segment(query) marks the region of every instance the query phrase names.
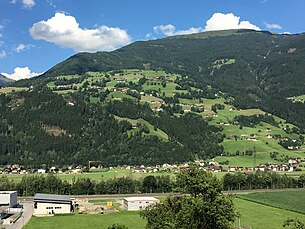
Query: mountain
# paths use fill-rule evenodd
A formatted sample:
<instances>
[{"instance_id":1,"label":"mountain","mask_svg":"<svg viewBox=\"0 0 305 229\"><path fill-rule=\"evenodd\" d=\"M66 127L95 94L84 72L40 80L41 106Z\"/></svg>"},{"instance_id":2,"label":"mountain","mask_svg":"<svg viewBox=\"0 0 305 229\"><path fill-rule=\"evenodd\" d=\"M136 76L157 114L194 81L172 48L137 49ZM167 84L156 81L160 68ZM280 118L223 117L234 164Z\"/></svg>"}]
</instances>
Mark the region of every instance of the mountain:
<instances>
[{"instance_id":1,"label":"mountain","mask_svg":"<svg viewBox=\"0 0 305 229\"><path fill-rule=\"evenodd\" d=\"M14 81L10 79L1 74L0 75L0 87L6 86L7 85L11 82Z\"/></svg>"},{"instance_id":2,"label":"mountain","mask_svg":"<svg viewBox=\"0 0 305 229\"><path fill-rule=\"evenodd\" d=\"M239 108L251 108L256 107L277 115L305 129L305 117L301 114L305 104L297 103L291 103L287 98L305 94L305 34L288 35L284 34L274 34L267 31L241 30L228 30L224 31L216 31L187 35L174 36L152 41L139 41L112 52L82 53L77 54L58 64L53 67L35 81L42 82L44 86L51 78L61 75L83 74L89 71L104 71L124 69L162 69L168 72L178 73L182 75L187 76L195 82L210 86L226 93L235 98L234 105Z\"/></svg>"},{"instance_id":3,"label":"mountain","mask_svg":"<svg viewBox=\"0 0 305 229\"><path fill-rule=\"evenodd\" d=\"M235 156L241 160L246 156L247 166L252 165L252 156L258 154L257 163L277 162L279 161L287 163L289 158L298 157L304 151L305 109L305 34L289 35L273 34L267 31L237 30L228 30L176 36L150 41L139 41L112 52L79 53L60 63L36 78L12 83L16 88L15 92L0 96L0 164L19 163L31 166L72 164L85 164L89 160L102 160L104 165L128 164L133 165L149 165L167 163L178 163L198 159L215 158L220 164L235 164Z\"/></svg>"}]
</instances>

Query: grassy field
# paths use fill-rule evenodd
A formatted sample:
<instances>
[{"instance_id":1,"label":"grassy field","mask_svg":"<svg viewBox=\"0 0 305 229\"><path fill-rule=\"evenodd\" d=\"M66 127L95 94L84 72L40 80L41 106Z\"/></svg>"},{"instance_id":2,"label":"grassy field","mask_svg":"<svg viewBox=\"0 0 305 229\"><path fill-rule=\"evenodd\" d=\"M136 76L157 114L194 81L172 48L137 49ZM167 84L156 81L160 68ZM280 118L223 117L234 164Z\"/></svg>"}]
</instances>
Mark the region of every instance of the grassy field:
<instances>
[{"instance_id":1,"label":"grassy field","mask_svg":"<svg viewBox=\"0 0 305 229\"><path fill-rule=\"evenodd\" d=\"M30 88L24 87L3 87L5 88L0 88L0 93L8 93L20 91L26 91Z\"/></svg>"},{"instance_id":2,"label":"grassy field","mask_svg":"<svg viewBox=\"0 0 305 229\"><path fill-rule=\"evenodd\" d=\"M274 192L272 192L252 193L244 195L239 195L239 198L255 202L264 204L270 206L279 208L305 214L305 190L298 190L294 191Z\"/></svg>"},{"instance_id":3,"label":"grassy field","mask_svg":"<svg viewBox=\"0 0 305 229\"><path fill-rule=\"evenodd\" d=\"M60 228L69 229L79 229L92 228L107 229L110 225L115 224L122 224L126 225L130 229L138 229L145 228L146 221L140 217L138 212L123 211L115 213L100 215L66 215L50 217L32 217L30 221L24 228L27 229L56 229Z\"/></svg>"},{"instance_id":4,"label":"grassy field","mask_svg":"<svg viewBox=\"0 0 305 229\"><path fill-rule=\"evenodd\" d=\"M147 134L145 135L153 135L157 136L161 139L165 141L168 141L168 136L165 132L160 129L155 130L153 125L147 121L141 118L139 119L122 118L120 117L116 116L114 117L118 120L125 120L129 122L133 125L136 125L138 122L147 126L150 132ZM138 128L131 130L132 131L136 131L137 129Z\"/></svg>"},{"instance_id":5,"label":"grassy field","mask_svg":"<svg viewBox=\"0 0 305 229\"><path fill-rule=\"evenodd\" d=\"M114 178L125 177L129 177L133 179L141 179L147 176L151 175L158 176L166 175L175 176L173 175L175 174L166 172L148 173L132 173L132 171L127 169L114 169L109 171L101 172L94 172L78 174L57 174L57 176L63 180L67 180L68 182L72 182L73 177L78 178L89 178L95 180L106 180ZM27 176L32 176L32 174L27 175L13 174L8 174L7 177L17 182L21 181L22 177Z\"/></svg>"},{"instance_id":6,"label":"grassy field","mask_svg":"<svg viewBox=\"0 0 305 229\"><path fill-rule=\"evenodd\" d=\"M256 150L256 164L269 162L280 163L280 162L270 158L270 152L278 152L281 158L287 156L291 158L298 158L296 157L305 158L305 150L303 146L298 150L288 150L284 148L278 144L278 140L272 138L272 139L267 138L267 134L278 134L284 137L288 137L293 138L298 136L292 134L288 134L280 128L271 125L267 123L262 123L254 128L244 127L241 129L237 126L233 125L227 126L223 126L223 133L225 133L227 137L222 144L224 146L225 152L235 153L237 150L241 152L248 150ZM229 157L218 157L214 159L218 162L228 160L230 165L253 166L254 158L247 156L231 156ZM250 141L246 139L252 135L257 135L257 141ZM237 140L233 139L227 139L234 135L238 136Z\"/></svg>"},{"instance_id":7,"label":"grassy field","mask_svg":"<svg viewBox=\"0 0 305 229\"><path fill-rule=\"evenodd\" d=\"M234 200L235 206L237 210L240 214L240 220L241 226L250 226L256 229L266 229L264 228L273 229L277 229L281 228L284 221L288 218L297 218L304 222L305 222L305 215L298 213L261 204L252 202L238 198ZM236 220L235 225L237 228L238 224L238 220Z\"/></svg>"},{"instance_id":8,"label":"grassy field","mask_svg":"<svg viewBox=\"0 0 305 229\"><path fill-rule=\"evenodd\" d=\"M292 101L293 103L297 102L304 103L305 101L305 95L301 95L299 96L289 97L288 99Z\"/></svg>"},{"instance_id":9,"label":"grassy field","mask_svg":"<svg viewBox=\"0 0 305 229\"><path fill-rule=\"evenodd\" d=\"M108 100L119 99L119 100L124 98L133 99L131 100L135 100L137 99L133 97L124 93L120 92L112 92L108 94L107 97Z\"/></svg>"},{"instance_id":10,"label":"grassy field","mask_svg":"<svg viewBox=\"0 0 305 229\"><path fill-rule=\"evenodd\" d=\"M226 138L222 143L225 152L229 152L230 154L234 154L238 151L242 152L248 150L256 151L256 160L250 156L223 156L214 158L218 162L229 161L229 165L249 166L257 165L261 163L273 162L274 163L283 163L270 157L270 152L278 152L279 154L278 159L283 159L287 156L290 158L305 158L305 148L304 146L297 150L288 150L279 145L277 139L267 137L267 135L280 135L283 137L298 138L298 135L294 134L288 134L282 129L287 125L292 128L294 125L288 124L284 119L274 116L275 121L279 123L279 127L266 123L262 122L254 128L246 127L240 128L239 125L221 125L223 132L226 136ZM207 114L211 114L215 113L211 110L211 106L216 103L225 105L224 110L217 110L217 116L208 122L213 125L219 125L216 123L225 122L229 122L233 120L235 116L241 115L250 116L250 115L265 114L262 110L257 109L237 110L231 109L231 105L224 104L224 99L220 98L215 99L204 99L205 111L202 113L204 118ZM256 135L256 141L246 140L250 137ZM237 140L233 137L231 136L237 136ZM191 102L185 100L182 102Z\"/></svg>"},{"instance_id":11,"label":"grassy field","mask_svg":"<svg viewBox=\"0 0 305 229\"><path fill-rule=\"evenodd\" d=\"M133 212L121 211L116 213L101 215L74 215L60 216L37 218L39 217L33 217L25 227L25 229L34 229L38 228L49 229L65 228L69 229L88 228L106 228L110 225L116 223L127 225L129 229L145 229L146 221L140 217L138 212ZM240 222L241 226L250 226L256 229L276 229L281 228L284 221L288 218L298 218L304 222L305 220L305 215L290 211L268 206L237 198L234 202L236 209L240 214ZM236 219L235 226L238 226L238 219Z\"/></svg>"}]
</instances>

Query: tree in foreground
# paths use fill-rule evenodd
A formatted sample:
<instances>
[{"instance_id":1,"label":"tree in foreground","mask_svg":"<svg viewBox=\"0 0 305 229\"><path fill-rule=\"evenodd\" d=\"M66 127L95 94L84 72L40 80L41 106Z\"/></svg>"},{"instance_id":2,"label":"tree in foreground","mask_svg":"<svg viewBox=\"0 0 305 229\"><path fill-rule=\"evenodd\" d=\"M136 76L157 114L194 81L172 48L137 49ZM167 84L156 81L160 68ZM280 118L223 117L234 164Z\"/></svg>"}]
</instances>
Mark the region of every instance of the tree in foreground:
<instances>
[{"instance_id":1,"label":"tree in foreground","mask_svg":"<svg viewBox=\"0 0 305 229\"><path fill-rule=\"evenodd\" d=\"M169 197L162 203L150 206L140 213L142 217L147 219L147 223L146 228L149 229L197 229L227 229L232 228L232 225L237 215L233 203L233 197L229 195L225 196L221 193L222 188L221 183L217 178L210 173L205 172L195 168L192 168L178 175L177 179L177 183L183 192L188 195L172 197Z\"/></svg>"}]
</instances>

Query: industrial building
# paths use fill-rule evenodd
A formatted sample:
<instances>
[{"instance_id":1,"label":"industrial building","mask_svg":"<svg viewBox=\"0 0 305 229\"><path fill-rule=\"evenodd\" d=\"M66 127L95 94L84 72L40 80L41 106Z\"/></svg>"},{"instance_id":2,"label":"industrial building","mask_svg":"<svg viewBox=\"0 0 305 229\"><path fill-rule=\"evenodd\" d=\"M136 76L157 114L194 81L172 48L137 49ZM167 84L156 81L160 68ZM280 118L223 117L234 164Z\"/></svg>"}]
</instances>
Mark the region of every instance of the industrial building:
<instances>
[{"instance_id":1,"label":"industrial building","mask_svg":"<svg viewBox=\"0 0 305 229\"><path fill-rule=\"evenodd\" d=\"M15 191L0 191L0 207L4 207L11 208L17 205L17 192Z\"/></svg>"},{"instance_id":2,"label":"industrial building","mask_svg":"<svg viewBox=\"0 0 305 229\"><path fill-rule=\"evenodd\" d=\"M124 198L124 207L128 210L141 210L152 204L155 204L160 202L161 201L153 197L126 197L128 198Z\"/></svg>"},{"instance_id":3,"label":"industrial building","mask_svg":"<svg viewBox=\"0 0 305 229\"><path fill-rule=\"evenodd\" d=\"M70 214L73 209L72 202L69 196L67 195L62 195L46 194L36 193L33 200L34 204L34 210L33 215L40 215L59 214Z\"/></svg>"}]
</instances>

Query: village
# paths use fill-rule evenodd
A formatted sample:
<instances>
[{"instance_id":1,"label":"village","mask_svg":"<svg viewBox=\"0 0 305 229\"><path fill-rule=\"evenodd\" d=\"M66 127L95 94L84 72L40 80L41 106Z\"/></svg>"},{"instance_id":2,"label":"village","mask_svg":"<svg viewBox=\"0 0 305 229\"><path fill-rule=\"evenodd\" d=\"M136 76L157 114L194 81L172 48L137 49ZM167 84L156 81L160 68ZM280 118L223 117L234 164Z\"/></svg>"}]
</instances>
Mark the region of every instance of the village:
<instances>
[{"instance_id":1,"label":"village","mask_svg":"<svg viewBox=\"0 0 305 229\"><path fill-rule=\"evenodd\" d=\"M73 166L71 165L63 167L57 166L52 166L48 168L26 168L21 165L17 164L8 165L0 168L0 174L5 175L16 175L39 174L47 174L49 173L61 175L62 174L68 174L75 175L84 173L97 172L101 173L113 170L124 170L129 171L132 173L179 173L187 169L192 166L195 166L204 171L216 173L221 172L242 172L259 171L266 172L270 171L277 172L286 172L301 171L302 163L305 162L305 157L304 159L298 158L292 158L287 161L287 163L279 164L269 162L253 167L247 167L231 165L227 166L217 162L213 160L203 161L205 160L196 160L192 162L180 164L168 164L166 163L161 165L149 166L142 165L138 166L134 166L126 165L115 167L104 167L100 164L96 165L91 165L89 162L88 165L83 165Z\"/></svg>"}]
</instances>

